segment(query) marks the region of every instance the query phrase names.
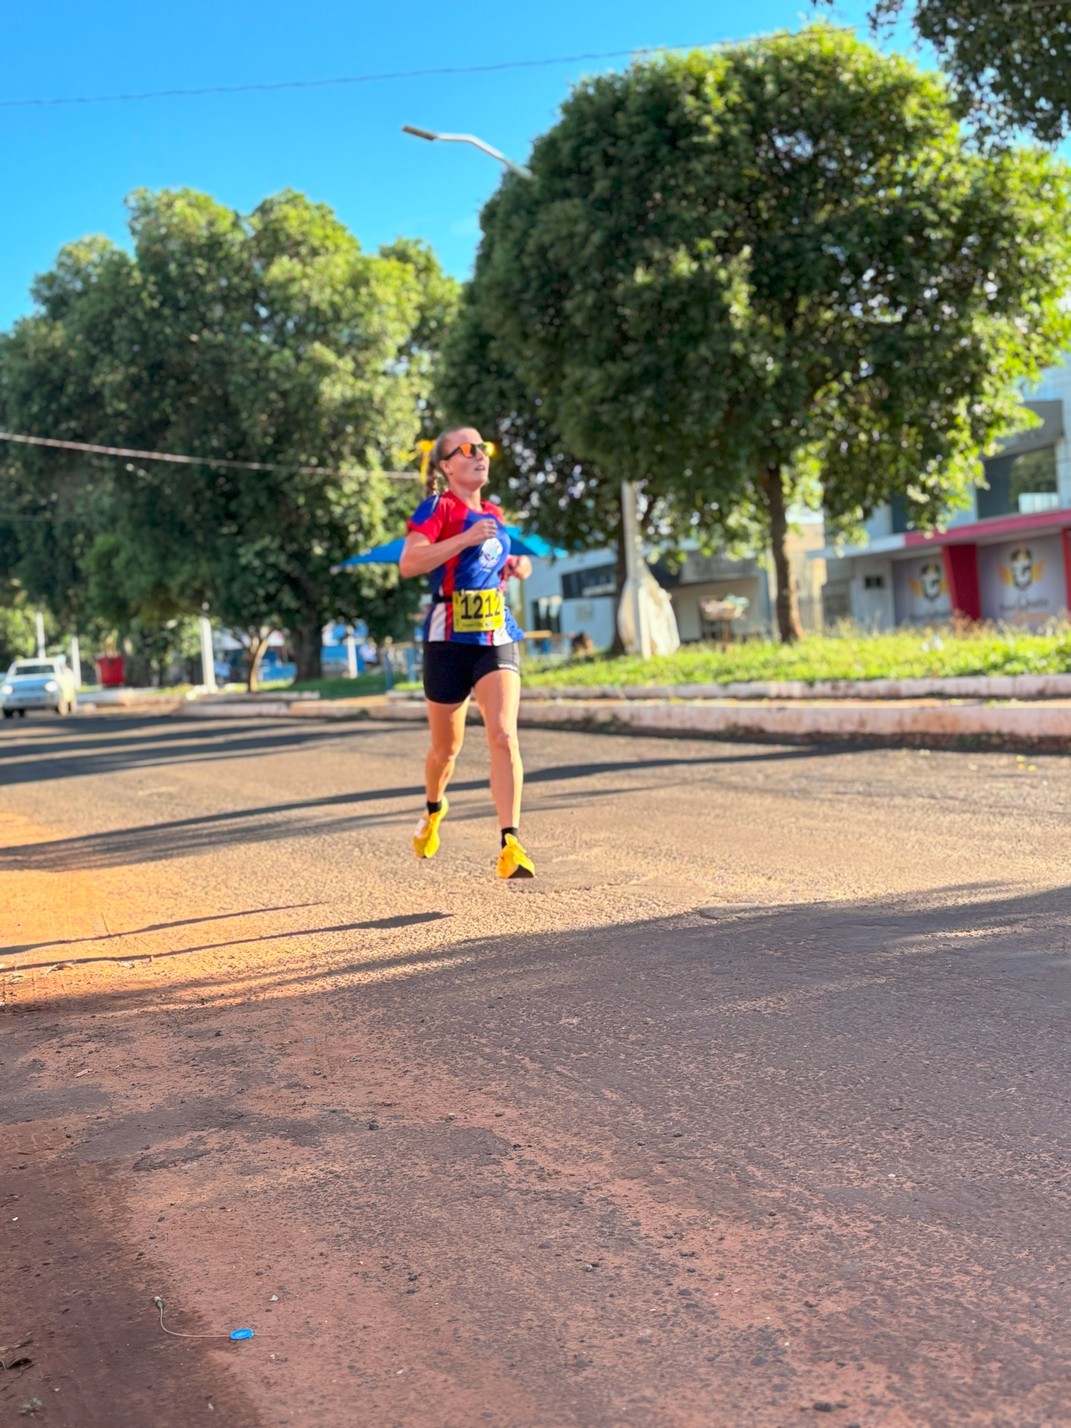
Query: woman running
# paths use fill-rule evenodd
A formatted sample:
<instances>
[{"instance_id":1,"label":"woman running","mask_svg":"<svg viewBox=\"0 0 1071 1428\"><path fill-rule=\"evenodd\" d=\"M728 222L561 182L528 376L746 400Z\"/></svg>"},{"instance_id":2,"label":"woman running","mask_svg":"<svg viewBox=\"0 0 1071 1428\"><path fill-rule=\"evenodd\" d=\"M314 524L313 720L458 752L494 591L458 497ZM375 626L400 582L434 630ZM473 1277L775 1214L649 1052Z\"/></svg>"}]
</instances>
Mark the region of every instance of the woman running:
<instances>
[{"instance_id":1,"label":"woman running","mask_svg":"<svg viewBox=\"0 0 1071 1428\"><path fill-rule=\"evenodd\" d=\"M423 679L431 741L425 768L427 806L412 842L418 858L432 858L440 846L439 827L449 808L446 790L462 747L469 699L474 695L484 723L491 756L490 785L502 832L496 872L500 878L534 877L534 866L519 839L523 771L517 737L520 678L518 641L523 637L505 601L506 580L513 575L525 579L532 572L529 558L510 556L510 540L499 509L480 497L489 477L490 449L474 428L456 427L441 433L429 455L427 496L412 516L399 564L402 577L430 576L432 601L424 627Z\"/></svg>"}]
</instances>

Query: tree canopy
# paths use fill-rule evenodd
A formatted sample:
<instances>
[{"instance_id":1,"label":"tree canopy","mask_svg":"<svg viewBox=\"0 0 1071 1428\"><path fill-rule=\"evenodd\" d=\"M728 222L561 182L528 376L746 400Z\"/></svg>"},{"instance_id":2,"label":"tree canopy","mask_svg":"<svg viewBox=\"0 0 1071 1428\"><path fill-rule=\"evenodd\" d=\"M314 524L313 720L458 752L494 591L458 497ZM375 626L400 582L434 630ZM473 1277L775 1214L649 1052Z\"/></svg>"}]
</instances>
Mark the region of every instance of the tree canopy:
<instances>
[{"instance_id":1,"label":"tree canopy","mask_svg":"<svg viewBox=\"0 0 1071 1428\"><path fill-rule=\"evenodd\" d=\"M1024 0L996 3L992 0L877 0L871 13L876 30L888 29L902 15L909 19L919 37L933 46L944 69L956 84L974 118L986 130L1025 128L1045 143L1057 143L1071 133L1071 7L1066 0Z\"/></svg>"},{"instance_id":2,"label":"tree canopy","mask_svg":"<svg viewBox=\"0 0 1071 1428\"><path fill-rule=\"evenodd\" d=\"M18 578L62 617L79 621L93 595L100 611L158 622L207 609L224 624L248 631L288 630L304 678L319 673L320 629L330 617L357 618L366 602L389 626L393 619L384 592L397 578L380 571L332 575L332 566L355 550L380 541L414 497L377 473L398 467L413 449L442 332L456 306L456 288L426 247L406 240L369 255L328 209L290 191L268 199L246 217L196 191L136 192L129 200L131 252L98 238L70 245L34 288L37 310L0 341L0 412L7 430L206 458L200 466L131 461L18 447L2 452L7 499L42 506L51 519L14 532ZM259 462L274 469L249 471L213 462Z\"/></svg>"},{"instance_id":3,"label":"tree canopy","mask_svg":"<svg viewBox=\"0 0 1071 1428\"><path fill-rule=\"evenodd\" d=\"M484 234L463 317L471 336L463 360L487 387L505 370L515 396L538 392L540 419L567 450L613 485L635 480L671 530L737 542L748 530L766 532L773 548L782 636L799 631L785 550L787 509L800 498L822 504L833 524L850 528L894 492L904 496L918 524L935 523L975 482L979 452L1022 420L1019 385L1056 356L1071 334L1062 299L1071 278L1067 169L1036 149L981 155L968 146L943 81L837 31L816 27L719 51L664 58L580 84L531 156L532 182L509 176L483 213ZM459 356L451 347L447 385Z\"/></svg>"},{"instance_id":4,"label":"tree canopy","mask_svg":"<svg viewBox=\"0 0 1071 1428\"><path fill-rule=\"evenodd\" d=\"M602 474L571 451L551 421L540 394L523 383L498 348L494 332L484 326L481 307L472 301L463 306L445 344L436 392L445 420L472 423L497 443L497 455L492 469L495 490L522 522L568 548L599 546L615 536L619 518L617 496Z\"/></svg>"}]
</instances>

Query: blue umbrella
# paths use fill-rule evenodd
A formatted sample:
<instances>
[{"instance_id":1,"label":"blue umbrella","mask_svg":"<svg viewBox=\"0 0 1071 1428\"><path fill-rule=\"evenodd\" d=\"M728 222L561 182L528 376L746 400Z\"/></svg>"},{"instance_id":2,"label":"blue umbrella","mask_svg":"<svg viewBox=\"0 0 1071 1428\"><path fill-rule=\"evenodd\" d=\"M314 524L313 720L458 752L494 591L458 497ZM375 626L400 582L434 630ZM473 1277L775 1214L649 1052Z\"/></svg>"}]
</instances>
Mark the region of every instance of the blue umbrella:
<instances>
[{"instance_id":1,"label":"blue umbrella","mask_svg":"<svg viewBox=\"0 0 1071 1428\"><path fill-rule=\"evenodd\" d=\"M398 538L392 541L361 554L354 555L341 562L335 569L340 570L362 565L381 564L397 564L404 546L404 538Z\"/></svg>"},{"instance_id":2,"label":"blue umbrella","mask_svg":"<svg viewBox=\"0 0 1071 1428\"><path fill-rule=\"evenodd\" d=\"M551 544L536 534L525 535L518 527L507 526L506 529L510 536L511 553L515 555L526 555L530 557L541 558L551 557L564 558L568 552Z\"/></svg>"},{"instance_id":3,"label":"blue umbrella","mask_svg":"<svg viewBox=\"0 0 1071 1428\"><path fill-rule=\"evenodd\" d=\"M512 554L540 558L549 556L562 557L567 552L551 545L538 535L523 535L517 527L507 526ZM364 553L352 556L341 562L335 569L340 570L362 565L381 564L398 564L405 538L401 537Z\"/></svg>"}]
</instances>

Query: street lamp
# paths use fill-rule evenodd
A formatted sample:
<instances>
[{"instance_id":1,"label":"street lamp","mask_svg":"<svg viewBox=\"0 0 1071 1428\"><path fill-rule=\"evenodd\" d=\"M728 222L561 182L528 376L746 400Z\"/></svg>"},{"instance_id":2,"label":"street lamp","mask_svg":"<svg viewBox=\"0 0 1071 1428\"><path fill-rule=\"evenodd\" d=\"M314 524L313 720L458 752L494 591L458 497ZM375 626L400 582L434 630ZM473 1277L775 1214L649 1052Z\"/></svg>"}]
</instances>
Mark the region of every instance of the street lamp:
<instances>
[{"instance_id":1,"label":"street lamp","mask_svg":"<svg viewBox=\"0 0 1071 1428\"><path fill-rule=\"evenodd\" d=\"M404 125L401 132L429 141L457 142L470 144L500 162L509 170L524 178L531 179L533 176L530 170L514 163L499 151L473 135L434 132L413 126Z\"/></svg>"},{"instance_id":2,"label":"street lamp","mask_svg":"<svg viewBox=\"0 0 1071 1428\"><path fill-rule=\"evenodd\" d=\"M626 582L631 586L631 607L634 641L641 658L650 658L652 651L647 611L640 584L640 572L643 565L642 541L637 512L637 499L634 484L626 481L621 483L621 507L626 576ZM401 132L429 141L448 141L468 143L497 160L512 172L525 179L534 178L530 170L514 163L499 151L475 136L463 134L443 134L409 125L404 125ZM427 456L425 453L422 474L426 471Z\"/></svg>"}]
</instances>

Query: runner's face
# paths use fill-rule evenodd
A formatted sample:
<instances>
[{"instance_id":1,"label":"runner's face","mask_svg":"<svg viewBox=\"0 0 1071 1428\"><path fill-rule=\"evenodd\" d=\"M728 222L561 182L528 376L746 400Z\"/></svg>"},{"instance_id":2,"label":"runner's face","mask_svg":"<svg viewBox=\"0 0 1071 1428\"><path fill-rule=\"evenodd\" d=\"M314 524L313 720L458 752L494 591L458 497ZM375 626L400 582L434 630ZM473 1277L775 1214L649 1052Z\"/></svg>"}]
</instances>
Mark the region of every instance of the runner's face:
<instances>
[{"instance_id":1,"label":"runner's face","mask_svg":"<svg viewBox=\"0 0 1071 1428\"><path fill-rule=\"evenodd\" d=\"M484 451L475 451L471 457L466 457L458 452L442 463L442 468L447 476L450 486L462 494L477 492L489 481L489 458ZM460 428L449 435L448 448L452 453L461 443L479 443L483 439L475 428Z\"/></svg>"}]
</instances>

